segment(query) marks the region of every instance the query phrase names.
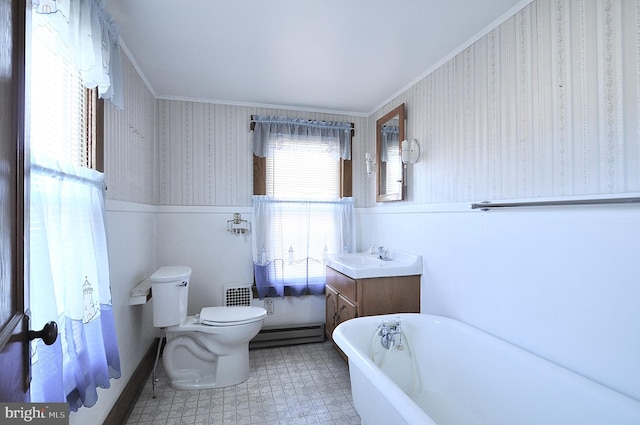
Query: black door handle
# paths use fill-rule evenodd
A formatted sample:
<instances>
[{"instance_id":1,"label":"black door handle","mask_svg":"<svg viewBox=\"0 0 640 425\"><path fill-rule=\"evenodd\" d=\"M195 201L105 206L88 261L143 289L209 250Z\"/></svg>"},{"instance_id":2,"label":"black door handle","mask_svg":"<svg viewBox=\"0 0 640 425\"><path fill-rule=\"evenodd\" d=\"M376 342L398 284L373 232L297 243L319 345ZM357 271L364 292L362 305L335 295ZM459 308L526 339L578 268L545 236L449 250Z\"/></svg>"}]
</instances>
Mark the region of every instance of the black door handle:
<instances>
[{"instance_id":1,"label":"black door handle","mask_svg":"<svg viewBox=\"0 0 640 425\"><path fill-rule=\"evenodd\" d=\"M56 341L58 333L58 326L55 321L51 321L46 323L41 331L36 331L28 330L28 340L32 340L36 338L41 338L46 345L52 345Z\"/></svg>"}]
</instances>

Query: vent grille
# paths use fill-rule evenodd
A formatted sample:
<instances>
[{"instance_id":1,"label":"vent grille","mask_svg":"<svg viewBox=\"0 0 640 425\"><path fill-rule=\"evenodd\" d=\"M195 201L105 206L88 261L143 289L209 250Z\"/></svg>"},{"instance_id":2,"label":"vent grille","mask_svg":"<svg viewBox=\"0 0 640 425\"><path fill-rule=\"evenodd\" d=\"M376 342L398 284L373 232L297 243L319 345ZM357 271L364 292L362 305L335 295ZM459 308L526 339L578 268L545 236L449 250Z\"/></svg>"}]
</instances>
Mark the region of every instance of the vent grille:
<instances>
[{"instance_id":1,"label":"vent grille","mask_svg":"<svg viewBox=\"0 0 640 425\"><path fill-rule=\"evenodd\" d=\"M247 285L242 285L238 286L234 285L224 285L224 306L252 306L252 288L250 284Z\"/></svg>"}]
</instances>

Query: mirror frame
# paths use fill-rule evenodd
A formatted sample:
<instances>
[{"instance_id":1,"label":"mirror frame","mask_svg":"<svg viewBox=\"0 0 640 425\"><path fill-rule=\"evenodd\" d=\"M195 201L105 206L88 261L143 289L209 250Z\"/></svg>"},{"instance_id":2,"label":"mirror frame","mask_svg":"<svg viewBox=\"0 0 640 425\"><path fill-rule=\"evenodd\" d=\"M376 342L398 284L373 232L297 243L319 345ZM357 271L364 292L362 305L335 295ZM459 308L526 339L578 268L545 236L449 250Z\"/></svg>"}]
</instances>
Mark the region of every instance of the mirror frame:
<instances>
[{"instance_id":1,"label":"mirror frame","mask_svg":"<svg viewBox=\"0 0 640 425\"><path fill-rule=\"evenodd\" d=\"M397 116L399 121L398 126L399 126L398 149L400 154L401 150L401 144L405 137L405 104L403 103L387 113L376 121L376 201L380 202L399 201L404 199L404 193L405 171L399 154L397 166L401 169L401 176L400 189L398 193L391 193L381 192L381 162L382 135L381 128L386 123Z\"/></svg>"}]
</instances>

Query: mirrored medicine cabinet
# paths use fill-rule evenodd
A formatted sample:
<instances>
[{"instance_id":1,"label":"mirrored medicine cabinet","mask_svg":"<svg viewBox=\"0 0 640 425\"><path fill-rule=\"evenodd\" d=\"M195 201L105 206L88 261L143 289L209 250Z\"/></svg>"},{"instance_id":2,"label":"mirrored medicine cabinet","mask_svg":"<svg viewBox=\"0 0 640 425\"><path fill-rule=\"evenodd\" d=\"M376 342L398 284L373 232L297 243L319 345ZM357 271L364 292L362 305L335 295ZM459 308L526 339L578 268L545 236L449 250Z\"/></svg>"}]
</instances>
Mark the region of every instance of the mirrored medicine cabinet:
<instances>
[{"instance_id":1,"label":"mirrored medicine cabinet","mask_svg":"<svg viewBox=\"0 0 640 425\"><path fill-rule=\"evenodd\" d=\"M399 201L404 199L404 169L401 157L401 144L405 137L405 104L403 103L380 118L376 122L376 163L377 167L376 180L376 198L377 202Z\"/></svg>"}]
</instances>

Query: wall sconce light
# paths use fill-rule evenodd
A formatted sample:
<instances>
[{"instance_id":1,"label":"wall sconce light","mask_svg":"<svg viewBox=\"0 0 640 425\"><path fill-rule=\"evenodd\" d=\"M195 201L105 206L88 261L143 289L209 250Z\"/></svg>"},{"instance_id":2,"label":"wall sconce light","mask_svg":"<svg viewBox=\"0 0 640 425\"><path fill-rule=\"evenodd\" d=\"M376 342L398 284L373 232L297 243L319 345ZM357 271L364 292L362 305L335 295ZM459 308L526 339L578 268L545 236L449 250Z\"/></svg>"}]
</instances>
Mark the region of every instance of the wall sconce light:
<instances>
[{"instance_id":1,"label":"wall sconce light","mask_svg":"<svg viewBox=\"0 0 640 425\"><path fill-rule=\"evenodd\" d=\"M372 170L373 172L373 167L375 164L370 153L365 153L365 162L367 175L370 177Z\"/></svg>"},{"instance_id":2,"label":"wall sconce light","mask_svg":"<svg viewBox=\"0 0 640 425\"><path fill-rule=\"evenodd\" d=\"M417 139L413 139L410 141L404 139L401 143L401 159L406 168L407 163L415 164L418 160L420 155L420 147Z\"/></svg>"}]
</instances>

